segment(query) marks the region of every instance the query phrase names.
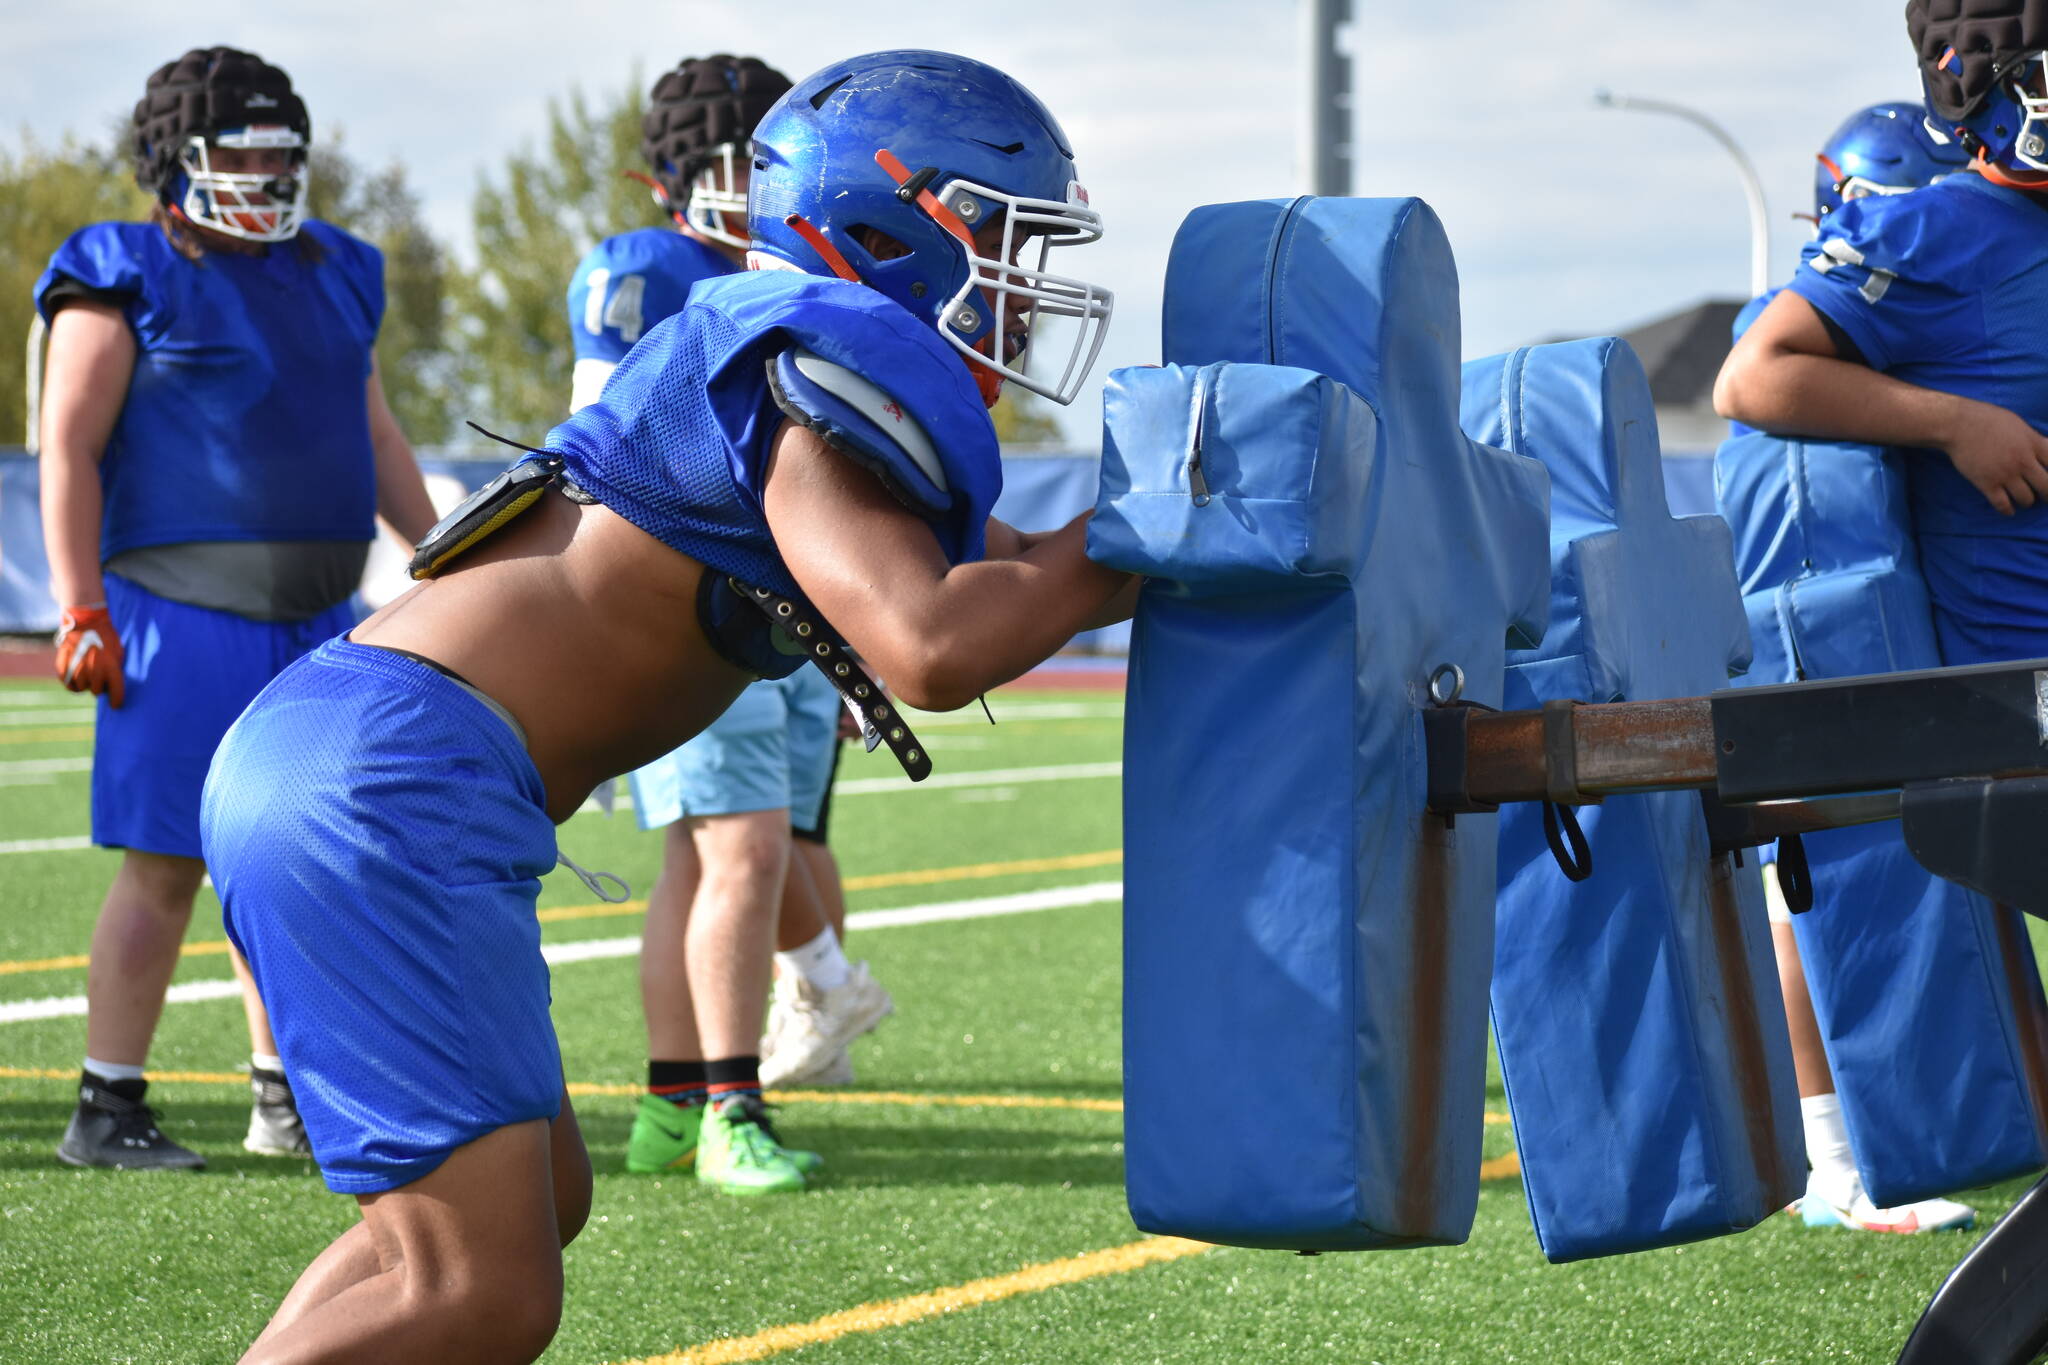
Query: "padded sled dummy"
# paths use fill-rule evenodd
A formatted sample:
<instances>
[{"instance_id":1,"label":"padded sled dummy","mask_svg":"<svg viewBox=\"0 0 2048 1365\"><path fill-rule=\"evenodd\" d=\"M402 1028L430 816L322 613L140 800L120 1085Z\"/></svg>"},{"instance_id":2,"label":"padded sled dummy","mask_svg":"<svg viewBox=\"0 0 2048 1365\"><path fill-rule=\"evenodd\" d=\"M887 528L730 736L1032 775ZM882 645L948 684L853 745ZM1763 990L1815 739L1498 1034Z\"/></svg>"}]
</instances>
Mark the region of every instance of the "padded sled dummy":
<instances>
[{"instance_id":1,"label":"padded sled dummy","mask_svg":"<svg viewBox=\"0 0 2048 1365\"><path fill-rule=\"evenodd\" d=\"M1544 473L1535 462L1472 443L1458 429L1456 268L1438 219L1420 200L1301 199L1203 207L1185 221L1171 250L1164 311L1166 367L1118 370L1109 381L1101 493L1087 543L1099 562L1146 575L1131 644L1125 748L1125 1107L1128 1199L1139 1228L1235 1245L1328 1249L1462 1242L1475 1212L1484 1108L1486 992L1491 967L1495 816L1428 817L1421 713L1437 666L1459 664L1469 698L1498 704L1507 638L1538 639L1547 595Z\"/></svg>"},{"instance_id":2,"label":"padded sled dummy","mask_svg":"<svg viewBox=\"0 0 2048 1365\"><path fill-rule=\"evenodd\" d=\"M2021 914L1927 872L1909 855L1895 822L1805 836L1815 906L1792 921L1846 1125L1867 1191L1879 1206L1897 1205L2025 1173L2043 1166L2048 1120L2048 1011ZM1716 456L1717 503L1733 530L1736 561L1755 642L1755 659L1745 683L1765 684L1932 667L1942 664L1912 541L1901 459L1929 457L1848 443L1807 442L1751 433L1724 442Z\"/></svg>"},{"instance_id":3,"label":"padded sled dummy","mask_svg":"<svg viewBox=\"0 0 2048 1365\"><path fill-rule=\"evenodd\" d=\"M1541 806L1523 803L1502 811L1492 1017L1530 1211L1544 1255L1554 1262L1658 1247L1747 1229L1801 1194L1806 1179L1797 1090L1758 874L1710 851L1698 796L1690 791L1613 797L1576 810L1592 855L1588 880L1567 881L1546 844ZM1672 518L1666 506L1653 403L1642 365L1627 343L1609 338L1527 348L1465 365L1463 422L1469 436L1542 461L1551 476L1551 609L1542 646L1509 654L1504 705L1528 710L1556 700L1599 703L1695 696L1723 688L1751 651L1725 523L1716 515Z\"/></svg>"}]
</instances>

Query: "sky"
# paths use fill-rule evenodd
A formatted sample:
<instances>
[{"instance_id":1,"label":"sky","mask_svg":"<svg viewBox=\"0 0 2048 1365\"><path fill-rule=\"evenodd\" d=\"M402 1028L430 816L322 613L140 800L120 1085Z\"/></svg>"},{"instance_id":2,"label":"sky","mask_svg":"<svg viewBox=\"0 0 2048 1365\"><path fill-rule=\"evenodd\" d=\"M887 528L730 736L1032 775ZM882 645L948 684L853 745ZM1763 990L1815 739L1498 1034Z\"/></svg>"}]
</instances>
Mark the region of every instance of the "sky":
<instances>
[{"instance_id":1,"label":"sky","mask_svg":"<svg viewBox=\"0 0 2048 1365\"><path fill-rule=\"evenodd\" d=\"M1290 195L1307 189L1304 0L1039 0L1035 5L975 6L944 0L857 5L841 0L362 0L279 3L0 0L0 43L10 78L0 84L0 137L23 129L47 146L72 133L95 138L138 97L149 71L189 47L224 43L253 50L290 72L320 130L342 127L352 154L372 164L402 160L440 238L470 256L469 201L479 177L543 132L550 100L652 78L683 56L725 51L758 55L794 78L857 51L909 45L955 51L998 65L1036 92L1063 123L1107 233L1100 243L1055 256L1060 268L1113 289L1117 308L1097 371L1158 361L1160 293L1173 230L1199 204ZM1919 86L1899 4L1863 1L1816 27L1786 24L1782 0L1464 0L1456 5L1353 0L1354 194L1422 197L1442 217L1460 267L1464 356L1481 356L1544 338L1612 333L1708 298L1748 294L1749 227L1733 162L1703 132L1670 118L1596 107L1598 88L1688 104L1722 122L1757 164L1770 206L1773 278L1789 276L1808 230L1790 214L1810 210L1813 153L1848 114L1869 102L1916 98ZM1100 390L1092 385L1060 419L1075 445L1095 448Z\"/></svg>"}]
</instances>

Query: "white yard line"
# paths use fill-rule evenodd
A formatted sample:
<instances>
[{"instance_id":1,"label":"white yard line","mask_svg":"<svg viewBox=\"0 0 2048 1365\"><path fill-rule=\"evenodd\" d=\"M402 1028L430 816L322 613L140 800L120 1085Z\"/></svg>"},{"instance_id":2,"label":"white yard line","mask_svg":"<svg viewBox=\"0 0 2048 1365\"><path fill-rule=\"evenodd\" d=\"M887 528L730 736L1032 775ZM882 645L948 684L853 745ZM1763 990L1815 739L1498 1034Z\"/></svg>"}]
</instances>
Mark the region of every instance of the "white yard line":
<instances>
[{"instance_id":1,"label":"white yard line","mask_svg":"<svg viewBox=\"0 0 2048 1365\"><path fill-rule=\"evenodd\" d=\"M1122 700L1091 702L1007 702L999 698L989 704L998 726L1006 720L1119 719L1125 713ZM957 711L936 714L910 709L904 713L914 729L925 729L968 726L989 727L990 721L977 704Z\"/></svg>"},{"instance_id":2,"label":"white yard line","mask_svg":"<svg viewBox=\"0 0 2048 1365\"><path fill-rule=\"evenodd\" d=\"M42 775L83 772L90 772L93 760L88 756L62 758L44 758L17 760L0 760L0 780L11 776Z\"/></svg>"},{"instance_id":3,"label":"white yard line","mask_svg":"<svg viewBox=\"0 0 2048 1365\"><path fill-rule=\"evenodd\" d=\"M0 855L76 851L92 848L90 836L69 836L67 837L5 841L0 841Z\"/></svg>"},{"instance_id":4,"label":"white yard line","mask_svg":"<svg viewBox=\"0 0 2048 1365\"><path fill-rule=\"evenodd\" d=\"M39 726L65 722L90 722L96 718L96 708L80 708L60 709L52 707L36 711L0 711L0 727L16 727Z\"/></svg>"},{"instance_id":5,"label":"white yard line","mask_svg":"<svg viewBox=\"0 0 2048 1365\"><path fill-rule=\"evenodd\" d=\"M1079 779L1120 777L1122 770L1121 761L945 773L939 772L916 784L903 776L842 780L834 784L833 797L856 796L949 788L972 788Z\"/></svg>"},{"instance_id":6,"label":"white yard line","mask_svg":"<svg viewBox=\"0 0 2048 1365\"><path fill-rule=\"evenodd\" d=\"M851 913L847 918L848 929L876 929L999 916L1115 902L1121 899L1122 882L1108 881L997 896ZM551 966L632 956L639 951L641 940L638 935L543 945L543 956ZM85 1015L85 995L33 999L0 1004L0 1024ZM238 995L238 984L230 978L185 983L173 986L166 995L167 1004L224 999Z\"/></svg>"}]
</instances>

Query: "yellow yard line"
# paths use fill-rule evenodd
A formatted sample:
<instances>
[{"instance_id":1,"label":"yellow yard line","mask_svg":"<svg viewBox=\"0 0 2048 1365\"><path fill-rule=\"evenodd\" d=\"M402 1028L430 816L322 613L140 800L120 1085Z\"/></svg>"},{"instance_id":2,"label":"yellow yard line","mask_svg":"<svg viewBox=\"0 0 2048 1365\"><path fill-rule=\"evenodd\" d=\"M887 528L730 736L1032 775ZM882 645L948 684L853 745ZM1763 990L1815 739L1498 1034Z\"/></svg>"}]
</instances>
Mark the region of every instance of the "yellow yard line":
<instances>
[{"instance_id":1,"label":"yellow yard line","mask_svg":"<svg viewBox=\"0 0 2048 1365\"><path fill-rule=\"evenodd\" d=\"M40 727L4 732L0 732L0 744L32 743L89 740L93 737L94 727L87 725L83 726Z\"/></svg>"},{"instance_id":2,"label":"yellow yard line","mask_svg":"<svg viewBox=\"0 0 2048 1365\"><path fill-rule=\"evenodd\" d=\"M844 890L851 891L988 878L1037 872L1093 868L1121 863L1123 856L1122 850L1106 850L1097 852L1052 857L858 876L844 879Z\"/></svg>"},{"instance_id":3,"label":"yellow yard line","mask_svg":"<svg viewBox=\"0 0 2048 1365\"><path fill-rule=\"evenodd\" d=\"M1517 1151L1509 1151L1504 1156L1483 1162L1479 1171L1479 1176L1482 1182L1517 1177L1522 1174ZM1489 1115L1489 1122L1495 1116Z\"/></svg>"},{"instance_id":4,"label":"yellow yard line","mask_svg":"<svg viewBox=\"0 0 2048 1365\"><path fill-rule=\"evenodd\" d=\"M1178 1238L1149 1238L1141 1241L1024 1267L1017 1271L897 1299L867 1304L804 1323L780 1326L745 1337L728 1338L628 1363L632 1365L730 1365L762 1359L855 1334L874 1332L1023 1294L1040 1292L1067 1284L1122 1273L1207 1252L1211 1245Z\"/></svg>"},{"instance_id":5,"label":"yellow yard line","mask_svg":"<svg viewBox=\"0 0 2048 1365\"><path fill-rule=\"evenodd\" d=\"M1099 867L1122 861L1120 849L1089 853L870 875L845 879L847 891L862 891L890 887L985 879L1004 876ZM637 899L622 902L582 904L541 909L536 915L541 924L644 914L647 902ZM83 954L32 960L0 961L0 975L85 968L89 961ZM228 950L228 944L224 940L187 943L181 950L181 957L222 954Z\"/></svg>"}]
</instances>

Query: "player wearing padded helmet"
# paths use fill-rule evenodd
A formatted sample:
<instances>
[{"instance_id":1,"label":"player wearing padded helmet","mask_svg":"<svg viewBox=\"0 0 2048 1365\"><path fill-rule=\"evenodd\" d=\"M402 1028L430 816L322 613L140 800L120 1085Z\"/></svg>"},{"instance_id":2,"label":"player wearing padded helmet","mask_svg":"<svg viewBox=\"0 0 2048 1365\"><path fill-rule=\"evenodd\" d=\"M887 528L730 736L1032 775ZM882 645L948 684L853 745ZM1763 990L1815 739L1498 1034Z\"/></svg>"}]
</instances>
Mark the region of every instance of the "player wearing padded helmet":
<instances>
[{"instance_id":1,"label":"player wearing padded helmet","mask_svg":"<svg viewBox=\"0 0 2048 1365\"><path fill-rule=\"evenodd\" d=\"M803 1018L830 1022L837 1051L819 1060L788 1048L775 1080L815 1079L826 1064L847 1067L843 1035L871 1028L893 1005L863 966L847 963L815 888L838 883L837 865L817 832L837 750L838 695L814 669L755 683L700 735L631 775L635 814L641 829L664 831L663 869L650 892L641 976L649 1049L648 1083L627 1144L626 1169L644 1174L693 1169L703 1182L739 1194L801 1189L818 1158L781 1147L761 1105L762 1056L758 1042L770 953L777 939L800 949L787 960L810 973L778 996L778 1005L808 984L817 997ZM586 255L570 284L567 309L577 352L570 411L587 405L642 333L681 309L698 281L740 271L745 254L747 135L791 83L758 59L720 55L685 60L654 83L641 141L657 203L670 211L676 229L648 228L607 238ZM783 1023L797 1016L779 1007L772 1020ZM790 1061L811 1062L800 1076Z\"/></svg>"},{"instance_id":2,"label":"player wearing padded helmet","mask_svg":"<svg viewBox=\"0 0 2048 1365\"><path fill-rule=\"evenodd\" d=\"M431 503L381 392L371 352L384 302L381 259L371 246L304 215L302 167L310 122L285 73L249 53L220 48L190 51L152 74L134 116L136 178L159 196L152 223L95 223L61 245L34 291L51 333L42 404L42 500L54 595L65 605L57 665L67 687L100 694L92 783L93 842L125 851L94 932L81 1097L57 1154L72 1165L198 1168L202 1158L163 1136L144 1101L143 1065L204 870L199 829L200 791L215 745L239 711L288 661L352 623L348 605L380 513L407 535L432 522ZM255 1103L245 1144L252 1152L305 1152L306 1141L259 998L238 958L250 1026Z\"/></svg>"},{"instance_id":3,"label":"player wearing padded helmet","mask_svg":"<svg viewBox=\"0 0 2048 1365\"><path fill-rule=\"evenodd\" d=\"M1085 558L1085 516L1049 535L1022 535L988 516L1001 476L994 431L970 366L936 321L812 259L706 282L627 354L599 397L549 434L544 447L435 528L413 561L425 583L287 670L236 722L210 773L202 821L228 924L262 987L328 1185L360 1197L364 1217L305 1272L259 1343L274 1357L467 1355L528 1360L551 1339L561 1306L561 1247L588 1213L590 1166L563 1085L535 913L539 875L556 861L555 829L599 782L670 751L722 712L754 677L786 675L814 661L915 776L931 769L917 738L841 644L843 638L913 706L950 710L1045 658L1078 630L1127 613L1128 579ZM833 220L836 202L874 190L941 223L927 177L898 201L885 152L908 168L970 166L1023 212L1046 192L1044 177L1002 177L983 151L1057 145L1037 166L1072 181L1064 140L1038 101L1002 72L943 53L886 53L838 64L783 97L808 106L806 149L779 145L772 155L810 162L765 204L756 156L753 216L848 236L864 224ZM1007 204L945 248L900 222L889 233L943 286L1003 250ZM866 254L888 260L886 243L867 235Z\"/></svg>"}]
</instances>

